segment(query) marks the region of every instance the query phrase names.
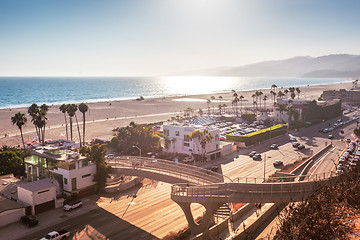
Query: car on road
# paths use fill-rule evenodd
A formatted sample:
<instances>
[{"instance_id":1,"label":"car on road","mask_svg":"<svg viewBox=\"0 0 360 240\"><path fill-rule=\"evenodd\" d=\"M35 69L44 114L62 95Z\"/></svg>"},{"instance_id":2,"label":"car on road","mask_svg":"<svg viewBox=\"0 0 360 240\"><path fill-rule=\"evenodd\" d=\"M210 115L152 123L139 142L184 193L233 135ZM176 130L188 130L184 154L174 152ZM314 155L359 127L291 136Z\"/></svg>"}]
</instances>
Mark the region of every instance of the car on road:
<instances>
[{"instance_id":1,"label":"car on road","mask_svg":"<svg viewBox=\"0 0 360 240\"><path fill-rule=\"evenodd\" d=\"M34 215L25 215L27 216L22 216L20 219L21 223L28 226L29 227L33 227L37 225L38 225L38 221Z\"/></svg>"},{"instance_id":2,"label":"car on road","mask_svg":"<svg viewBox=\"0 0 360 240\"><path fill-rule=\"evenodd\" d=\"M39 240L57 240L62 239L60 240L66 239L70 236L70 232L66 230L59 230L61 231L56 232L58 231L53 231L48 233L45 237L44 237Z\"/></svg>"},{"instance_id":3,"label":"car on road","mask_svg":"<svg viewBox=\"0 0 360 240\"><path fill-rule=\"evenodd\" d=\"M347 138L349 139L346 139L346 142L349 143L351 142L351 139Z\"/></svg>"},{"instance_id":4,"label":"car on road","mask_svg":"<svg viewBox=\"0 0 360 240\"><path fill-rule=\"evenodd\" d=\"M250 157L253 157L256 153L256 151L251 151L249 154Z\"/></svg>"},{"instance_id":5,"label":"car on road","mask_svg":"<svg viewBox=\"0 0 360 240\"><path fill-rule=\"evenodd\" d=\"M299 145L296 147L300 150L305 149L305 146L300 144L301 145Z\"/></svg>"},{"instance_id":6,"label":"car on road","mask_svg":"<svg viewBox=\"0 0 360 240\"><path fill-rule=\"evenodd\" d=\"M293 142L292 145L295 149L297 147L301 144L298 142Z\"/></svg>"},{"instance_id":7,"label":"car on road","mask_svg":"<svg viewBox=\"0 0 360 240\"><path fill-rule=\"evenodd\" d=\"M295 137L291 137L289 140L291 141L289 142L296 142L297 141Z\"/></svg>"},{"instance_id":8,"label":"car on road","mask_svg":"<svg viewBox=\"0 0 360 240\"><path fill-rule=\"evenodd\" d=\"M252 158L254 159L252 160L257 160L261 159L261 155L259 154L255 154Z\"/></svg>"},{"instance_id":9,"label":"car on road","mask_svg":"<svg viewBox=\"0 0 360 240\"><path fill-rule=\"evenodd\" d=\"M331 135L328 135L329 140L330 139L333 139L333 135L329 134Z\"/></svg>"},{"instance_id":10,"label":"car on road","mask_svg":"<svg viewBox=\"0 0 360 240\"><path fill-rule=\"evenodd\" d=\"M283 162L279 160L275 160L273 163L274 167L277 167L283 165Z\"/></svg>"},{"instance_id":11,"label":"car on road","mask_svg":"<svg viewBox=\"0 0 360 240\"><path fill-rule=\"evenodd\" d=\"M270 147L270 149L277 150L278 149L278 145L276 144L272 144Z\"/></svg>"},{"instance_id":12,"label":"car on road","mask_svg":"<svg viewBox=\"0 0 360 240\"><path fill-rule=\"evenodd\" d=\"M80 200L74 200L76 201L72 201L67 204L65 204L63 208L65 211L69 211L74 209L82 207L82 201Z\"/></svg>"}]
</instances>

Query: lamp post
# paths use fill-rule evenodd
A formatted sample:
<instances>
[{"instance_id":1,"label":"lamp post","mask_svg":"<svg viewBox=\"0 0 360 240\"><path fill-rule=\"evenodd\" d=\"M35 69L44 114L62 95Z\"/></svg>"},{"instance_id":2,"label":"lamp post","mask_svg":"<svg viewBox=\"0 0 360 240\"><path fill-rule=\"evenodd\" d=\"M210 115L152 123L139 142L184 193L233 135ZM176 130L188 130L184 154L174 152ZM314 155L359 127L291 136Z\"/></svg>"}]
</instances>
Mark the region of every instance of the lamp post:
<instances>
[{"instance_id":1,"label":"lamp post","mask_svg":"<svg viewBox=\"0 0 360 240\"><path fill-rule=\"evenodd\" d=\"M266 160L266 154L264 154L264 183L265 181L265 171L266 173L265 169L266 170L265 166Z\"/></svg>"},{"instance_id":2,"label":"lamp post","mask_svg":"<svg viewBox=\"0 0 360 240\"><path fill-rule=\"evenodd\" d=\"M136 148L139 150L139 155L141 158L141 150L138 146L134 145L132 146Z\"/></svg>"}]
</instances>

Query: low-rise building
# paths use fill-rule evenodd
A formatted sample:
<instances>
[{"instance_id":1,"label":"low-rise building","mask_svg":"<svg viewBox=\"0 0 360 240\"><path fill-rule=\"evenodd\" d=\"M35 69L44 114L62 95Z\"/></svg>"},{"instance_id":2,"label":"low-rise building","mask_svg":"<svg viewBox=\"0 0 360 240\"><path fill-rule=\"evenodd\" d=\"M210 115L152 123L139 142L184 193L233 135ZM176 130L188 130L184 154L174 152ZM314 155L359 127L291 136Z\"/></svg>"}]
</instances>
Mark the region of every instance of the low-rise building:
<instances>
[{"instance_id":1,"label":"low-rise building","mask_svg":"<svg viewBox=\"0 0 360 240\"><path fill-rule=\"evenodd\" d=\"M205 159L210 160L220 157L221 152L219 134L220 136L220 129L205 124L212 123L212 121L206 121L203 119L194 119L193 121L187 122L172 122L164 123L163 127L164 137L168 143L165 143L166 151L169 153L181 154L185 154L190 156L199 155L205 154ZM190 135L196 130L198 130L203 133L205 129L211 134L212 138L209 142L207 142L204 149L201 144L198 138L192 139L187 136Z\"/></svg>"},{"instance_id":2,"label":"low-rise building","mask_svg":"<svg viewBox=\"0 0 360 240\"><path fill-rule=\"evenodd\" d=\"M92 191L96 183L94 181L94 177L96 173L96 164L88 161L86 157L82 156L77 152L65 149L59 149L55 147L41 147L43 148L32 150L32 156L25 158L25 170L28 181L36 181L43 178L53 177L58 183L57 194L61 194L63 192L68 195L80 194L84 192Z\"/></svg>"},{"instance_id":3,"label":"low-rise building","mask_svg":"<svg viewBox=\"0 0 360 240\"><path fill-rule=\"evenodd\" d=\"M312 102L311 100L301 99L278 98L276 103L272 117L276 122L283 123L288 123L289 119L289 113L285 110L292 106L297 110L298 114L298 120L302 119L302 114L304 109L308 108L308 105ZM284 105L286 109L281 109L280 105Z\"/></svg>"},{"instance_id":4,"label":"low-rise building","mask_svg":"<svg viewBox=\"0 0 360 240\"><path fill-rule=\"evenodd\" d=\"M351 90L341 89L339 90L329 90L323 91L322 97L324 101L330 101L336 99L340 99L343 103L354 104L360 104L360 90Z\"/></svg>"}]
</instances>

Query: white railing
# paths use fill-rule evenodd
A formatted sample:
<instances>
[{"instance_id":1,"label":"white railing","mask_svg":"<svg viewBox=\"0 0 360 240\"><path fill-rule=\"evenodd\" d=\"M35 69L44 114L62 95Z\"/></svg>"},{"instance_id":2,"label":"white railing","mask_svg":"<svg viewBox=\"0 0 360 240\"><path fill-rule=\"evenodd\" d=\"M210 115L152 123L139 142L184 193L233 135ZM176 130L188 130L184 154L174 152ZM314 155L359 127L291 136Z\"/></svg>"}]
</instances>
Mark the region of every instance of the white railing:
<instances>
[{"instance_id":1,"label":"white railing","mask_svg":"<svg viewBox=\"0 0 360 240\"><path fill-rule=\"evenodd\" d=\"M201 185L206 184L217 183L224 182L224 176L216 172L205 169L198 167L180 163L178 163L167 160L151 158L130 156L128 157L117 157L112 159L108 162L113 168L117 168L137 170L145 172L156 173L156 174L169 176L184 180L187 182L193 182Z\"/></svg>"}]
</instances>

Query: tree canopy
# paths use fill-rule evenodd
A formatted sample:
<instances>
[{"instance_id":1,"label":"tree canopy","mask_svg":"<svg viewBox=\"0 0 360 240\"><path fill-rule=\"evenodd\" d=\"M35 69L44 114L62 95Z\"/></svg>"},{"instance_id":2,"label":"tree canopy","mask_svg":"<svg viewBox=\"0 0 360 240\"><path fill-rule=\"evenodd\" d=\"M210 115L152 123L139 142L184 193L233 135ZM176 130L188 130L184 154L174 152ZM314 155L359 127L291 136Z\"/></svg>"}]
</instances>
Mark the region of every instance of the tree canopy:
<instances>
[{"instance_id":1,"label":"tree canopy","mask_svg":"<svg viewBox=\"0 0 360 240\"><path fill-rule=\"evenodd\" d=\"M25 175L24 159L27 154L27 152L20 151L18 148L3 146L0 150L0 175L10 174L13 173L15 177L16 176L21 176Z\"/></svg>"},{"instance_id":2,"label":"tree canopy","mask_svg":"<svg viewBox=\"0 0 360 240\"><path fill-rule=\"evenodd\" d=\"M139 153L137 149L133 147L135 145L141 149L142 153L153 152L158 152L161 148L160 137L154 134L151 130L151 128L143 125L139 125L133 122L131 122L129 126L117 128L113 130L114 136L111 141L110 146L117 152L125 154L138 155Z\"/></svg>"}]
</instances>

